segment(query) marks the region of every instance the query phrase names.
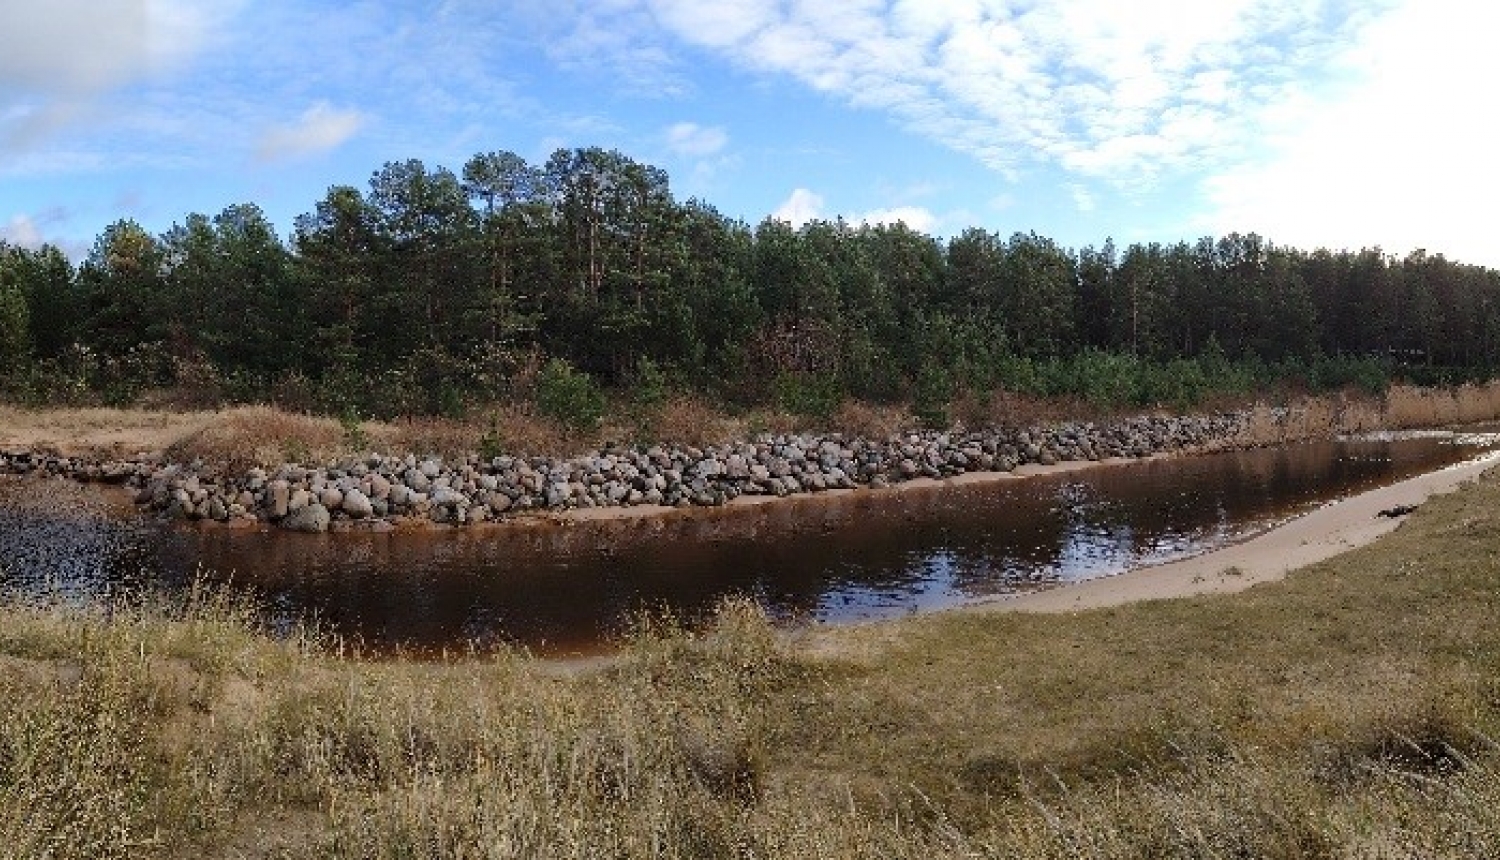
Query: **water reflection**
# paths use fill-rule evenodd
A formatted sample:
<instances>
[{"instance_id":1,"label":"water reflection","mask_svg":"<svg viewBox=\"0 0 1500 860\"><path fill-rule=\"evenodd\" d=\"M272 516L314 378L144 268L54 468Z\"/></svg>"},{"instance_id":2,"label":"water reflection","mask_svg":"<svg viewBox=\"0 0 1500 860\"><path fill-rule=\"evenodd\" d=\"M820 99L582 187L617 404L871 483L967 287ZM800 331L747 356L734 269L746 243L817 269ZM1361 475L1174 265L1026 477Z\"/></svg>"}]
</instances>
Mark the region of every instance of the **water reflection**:
<instances>
[{"instance_id":1,"label":"water reflection","mask_svg":"<svg viewBox=\"0 0 1500 860\"><path fill-rule=\"evenodd\" d=\"M449 648L517 641L541 652L568 653L594 649L639 609L666 609L688 617L707 611L728 592L752 595L779 616L833 621L885 617L1014 591L1101 576L1202 551L1325 500L1441 467L1477 453L1479 448L1435 438L1334 442L1193 458L1159 460L1021 480L885 493L862 492L754 507L567 525L540 523L505 530L311 535L206 529L164 530L101 509L89 514L88 525L39 514L40 506L0 506L0 551L8 584L33 589L64 583L76 594L104 593L115 584L145 580L174 586L188 580L199 565L258 593L280 620L313 613L336 631L374 647Z\"/></svg>"}]
</instances>

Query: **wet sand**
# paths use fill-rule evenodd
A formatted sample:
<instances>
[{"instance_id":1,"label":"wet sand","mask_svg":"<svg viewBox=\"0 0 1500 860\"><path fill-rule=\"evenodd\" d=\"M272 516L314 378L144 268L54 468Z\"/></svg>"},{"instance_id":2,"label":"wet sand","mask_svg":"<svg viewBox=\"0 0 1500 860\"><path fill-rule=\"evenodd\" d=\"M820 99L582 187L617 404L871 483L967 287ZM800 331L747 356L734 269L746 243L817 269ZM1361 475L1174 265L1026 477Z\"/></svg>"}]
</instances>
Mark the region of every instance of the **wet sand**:
<instances>
[{"instance_id":1,"label":"wet sand","mask_svg":"<svg viewBox=\"0 0 1500 860\"><path fill-rule=\"evenodd\" d=\"M1383 517L1379 513L1401 506L1419 505L1432 496L1452 492L1500 463L1500 451L1332 503L1295 518L1250 539L1196 557L1052 589L958 607L954 611L1011 611L1049 613L1078 611L1143 601L1237 592L1263 582L1282 579L1292 571L1370 543L1399 527L1405 517Z\"/></svg>"}]
</instances>

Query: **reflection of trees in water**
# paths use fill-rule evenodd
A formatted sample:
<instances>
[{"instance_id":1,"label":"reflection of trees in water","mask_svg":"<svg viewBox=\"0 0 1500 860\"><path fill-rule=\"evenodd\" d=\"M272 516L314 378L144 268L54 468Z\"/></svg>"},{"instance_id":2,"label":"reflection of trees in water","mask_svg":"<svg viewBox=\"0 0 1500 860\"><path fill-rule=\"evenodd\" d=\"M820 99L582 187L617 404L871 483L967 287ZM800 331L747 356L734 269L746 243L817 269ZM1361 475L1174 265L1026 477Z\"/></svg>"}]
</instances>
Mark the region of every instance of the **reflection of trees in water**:
<instances>
[{"instance_id":1,"label":"reflection of trees in water","mask_svg":"<svg viewBox=\"0 0 1500 860\"><path fill-rule=\"evenodd\" d=\"M632 611L665 606L686 618L704 615L727 593L752 594L780 617L875 617L950 604L1047 580L1088 578L1180 555L1305 507L1311 498L1339 495L1455 461L1463 452L1427 439L1415 442L1330 444L1156 461L1020 480L789 500L767 505L628 519L534 524L496 529L309 535L205 529L161 529L79 503L66 518L20 503L0 504L0 556L95 596L148 567L158 583L188 582L201 565L219 578L257 591L280 624L313 611L334 629L376 646L396 640L434 648L513 639L541 648L580 648L618 628ZM85 500L101 490L77 487Z\"/></svg>"}]
</instances>

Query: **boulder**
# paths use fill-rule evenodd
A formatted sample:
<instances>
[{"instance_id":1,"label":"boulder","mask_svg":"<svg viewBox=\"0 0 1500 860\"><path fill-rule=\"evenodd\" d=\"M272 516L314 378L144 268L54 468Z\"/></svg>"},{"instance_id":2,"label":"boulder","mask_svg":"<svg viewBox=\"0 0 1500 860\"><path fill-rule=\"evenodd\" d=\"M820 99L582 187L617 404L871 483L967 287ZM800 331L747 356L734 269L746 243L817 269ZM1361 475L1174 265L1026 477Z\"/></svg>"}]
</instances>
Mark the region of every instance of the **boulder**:
<instances>
[{"instance_id":1,"label":"boulder","mask_svg":"<svg viewBox=\"0 0 1500 860\"><path fill-rule=\"evenodd\" d=\"M287 514L293 513L306 507L313 501L311 494L306 489L298 488L291 492L289 498L286 509Z\"/></svg>"},{"instance_id":2,"label":"boulder","mask_svg":"<svg viewBox=\"0 0 1500 860\"><path fill-rule=\"evenodd\" d=\"M372 516L374 512L370 499L358 489L352 489L343 495L341 502L341 507L344 512L353 518L362 519Z\"/></svg>"},{"instance_id":3,"label":"boulder","mask_svg":"<svg viewBox=\"0 0 1500 860\"><path fill-rule=\"evenodd\" d=\"M328 530L331 519L330 511L319 503L312 503L290 513L280 522L283 528L295 531L314 533L320 533Z\"/></svg>"}]
</instances>

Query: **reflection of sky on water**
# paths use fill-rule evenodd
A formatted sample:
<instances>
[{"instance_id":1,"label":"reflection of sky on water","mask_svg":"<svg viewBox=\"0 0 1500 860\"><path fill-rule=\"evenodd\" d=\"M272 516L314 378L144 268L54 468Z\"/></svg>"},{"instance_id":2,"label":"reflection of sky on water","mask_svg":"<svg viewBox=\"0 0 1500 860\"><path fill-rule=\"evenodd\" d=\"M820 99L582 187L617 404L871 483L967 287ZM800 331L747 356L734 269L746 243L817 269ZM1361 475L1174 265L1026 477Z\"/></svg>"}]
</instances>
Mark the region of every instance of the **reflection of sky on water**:
<instances>
[{"instance_id":1,"label":"reflection of sky on water","mask_svg":"<svg viewBox=\"0 0 1500 860\"><path fill-rule=\"evenodd\" d=\"M635 612L665 610L682 619L702 618L725 594L751 595L778 618L835 621L888 617L1107 575L1204 551L1337 496L1439 467L1474 452L1428 438L1345 442L1146 462L1042 477L892 493L866 493L661 518L487 531L454 530L412 534L300 535L191 529L160 531L132 518L38 516L0 503L0 585L15 590L103 597L142 578L170 587L189 580L201 564L218 578L258 593L279 630L311 615L327 630L377 650L402 645L430 651L517 642L544 653L583 652L627 627Z\"/></svg>"},{"instance_id":2,"label":"reflection of sky on water","mask_svg":"<svg viewBox=\"0 0 1500 860\"><path fill-rule=\"evenodd\" d=\"M1020 497L993 506L981 527L932 529L931 543L873 578L869 569L855 572L822 595L811 615L825 621L872 619L1004 595L1051 584L1082 581L1185 558L1252 536L1284 519L1352 491L1400 479L1457 459L1460 452L1437 450L1414 439L1344 440L1341 445L1311 446L1136 465L1123 471L1092 471L1029 482L1031 510ZM1010 487L996 487L994 493L1016 492ZM1019 526L1011 517L1018 514L1025 522Z\"/></svg>"}]
</instances>

